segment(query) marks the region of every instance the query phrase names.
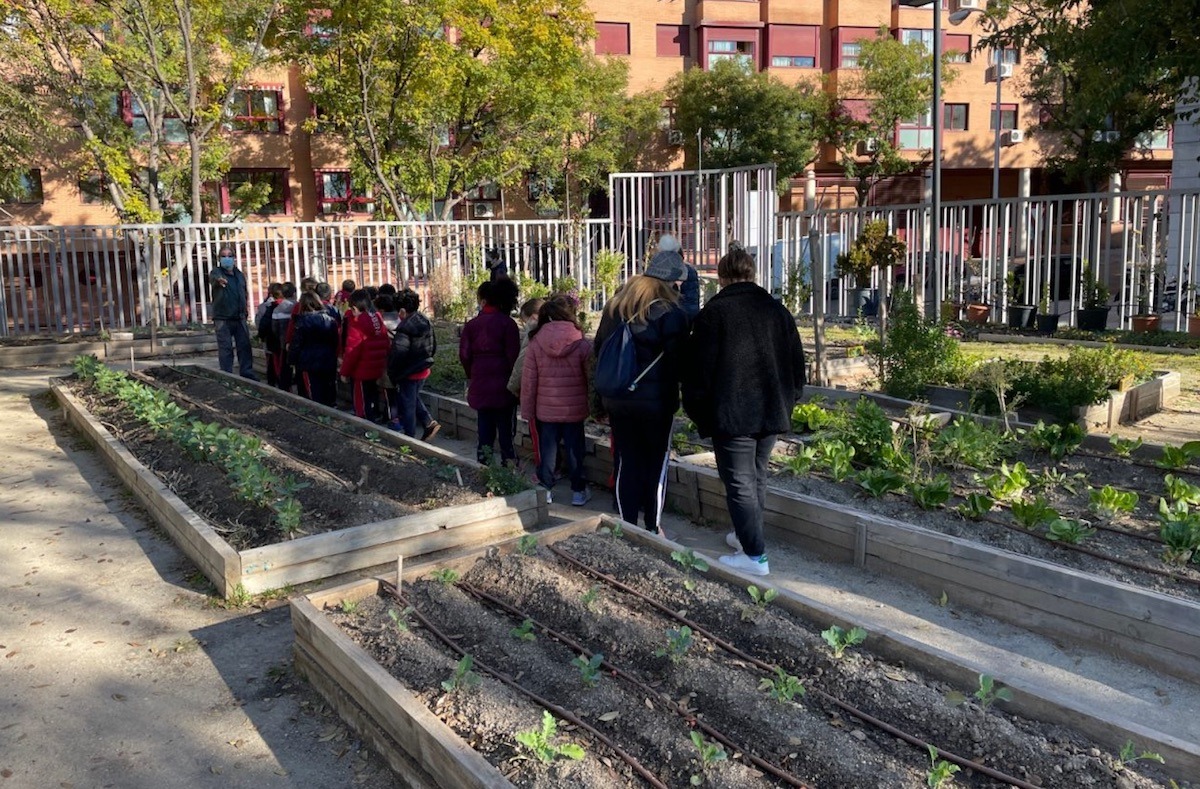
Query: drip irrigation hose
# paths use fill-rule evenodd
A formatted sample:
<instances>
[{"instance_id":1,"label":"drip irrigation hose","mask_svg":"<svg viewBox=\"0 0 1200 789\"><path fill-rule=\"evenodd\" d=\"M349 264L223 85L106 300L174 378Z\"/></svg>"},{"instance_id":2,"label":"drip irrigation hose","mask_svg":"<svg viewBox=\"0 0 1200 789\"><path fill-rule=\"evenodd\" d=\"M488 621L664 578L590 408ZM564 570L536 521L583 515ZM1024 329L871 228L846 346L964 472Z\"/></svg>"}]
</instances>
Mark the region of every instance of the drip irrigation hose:
<instances>
[{"instance_id":1,"label":"drip irrigation hose","mask_svg":"<svg viewBox=\"0 0 1200 789\"><path fill-rule=\"evenodd\" d=\"M651 772L635 758L602 733L567 709L537 695L502 673L487 666L478 660L474 660L473 667L532 700L537 704L562 719L586 731L621 758L638 775L656 789L668 789L667 785ZM385 580L380 582L385 590L402 605L409 609L423 627L452 652L460 657L468 654L446 634L439 629L391 583Z\"/></svg>"},{"instance_id":2,"label":"drip irrigation hose","mask_svg":"<svg viewBox=\"0 0 1200 789\"><path fill-rule=\"evenodd\" d=\"M713 632L613 577L591 567L554 545L547 545L547 549L571 565L611 586L636 598L674 620L690 627L693 631L702 635L727 652L757 667L770 675L774 675L778 667L758 659L718 636ZM812 693L850 715L926 752L932 747L939 757L948 761L1019 789L1042 789L1035 785L937 747L903 731L819 689L812 689Z\"/></svg>"},{"instance_id":3,"label":"drip irrigation hose","mask_svg":"<svg viewBox=\"0 0 1200 789\"><path fill-rule=\"evenodd\" d=\"M1119 460L1140 467L1168 473L1185 474L1195 477L1200 477L1200 469L1186 467L1175 469L1165 468L1152 461L1131 458L1116 458L1090 450L1078 449L1072 454L1103 460Z\"/></svg>"},{"instance_id":4,"label":"drip irrigation hose","mask_svg":"<svg viewBox=\"0 0 1200 789\"><path fill-rule=\"evenodd\" d=\"M755 766L797 789L813 789L794 775L768 761L754 755L746 748L739 745L721 731L688 712L684 706L675 702L604 658L601 666L632 685L642 693L668 707L690 724L695 726L708 736L735 752L741 753ZM578 642L563 634L485 591L477 588L461 580L457 585L469 594L500 609L517 621L527 620L551 638L590 659L594 653Z\"/></svg>"}]
</instances>

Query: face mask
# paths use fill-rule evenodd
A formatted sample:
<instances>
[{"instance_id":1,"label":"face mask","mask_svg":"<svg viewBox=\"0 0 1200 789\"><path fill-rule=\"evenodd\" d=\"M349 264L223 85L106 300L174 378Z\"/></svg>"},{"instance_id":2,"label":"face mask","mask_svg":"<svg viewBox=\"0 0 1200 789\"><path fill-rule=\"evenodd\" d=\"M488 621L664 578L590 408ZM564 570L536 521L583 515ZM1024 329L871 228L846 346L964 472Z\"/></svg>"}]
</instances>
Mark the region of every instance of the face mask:
<instances>
[{"instance_id":1,"label":"face mask","mask_svg":"<svg viewBox=\"0 0 1200 789\"><path fill-rule=\"evenodd\" d=\"M234 258L231 256L224 256L219 258L219 262L220 266L226 269L232 269L234 262Z\"/></svg>"}]
</instances>

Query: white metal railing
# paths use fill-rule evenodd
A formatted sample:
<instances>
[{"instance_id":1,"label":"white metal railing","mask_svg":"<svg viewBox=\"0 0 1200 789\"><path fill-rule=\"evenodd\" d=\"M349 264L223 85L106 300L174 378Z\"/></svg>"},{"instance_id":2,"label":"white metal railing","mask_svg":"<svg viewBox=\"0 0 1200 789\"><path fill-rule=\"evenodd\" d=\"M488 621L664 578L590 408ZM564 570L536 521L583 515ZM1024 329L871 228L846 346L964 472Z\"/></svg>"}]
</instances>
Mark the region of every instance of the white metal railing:
<instances>
[{"instance_id":1,"label":"white metal railing","mask_svg":"<svg viewBox=\"0 0 1200 789\"><path fill-rule=\"evenodd\" d=\"M459 278L483 263L484 250L498 250L512 275L552 284L565 277L574 278L581 288L591 288L596 252L614 246L608 220L529 220L525 221L320 223L0 227L0 334L66 333L145 326L156 311L161 325L184 325L209 321L208 276L220 245L230 244L248 278L252 304L264 298L269 283L312 276L339 287L344 278L361 285L390 283L415 288L427 301L435 285L435 269Z\"/></svg>"},{"instance_id":2,"label":"white metal railing","mask_svg":"<svg viewBox=\"0 0 1200 789\"><path fill-rule=\"evenodd\" d=\"M929 260L929 205L876 206L780 215L774 258L774 285L785 293L796 277L811 286L810 230L816 230L816 249L827 275L828 315L852 316L848 293L852 283L838 276L835 258L849 247L866 222L881 218L907 245L904 263L895 274L900 282L920 283L927 313L943 302L987 304L995 321L1006 321L1010 304L1037 305L1049 284L1050 312L1063 315L1065 325L1073 325L1084 296L1081 286L1086 268L1111 290L1109 326L1126 328L1141 306L1164 315L1163 328L1182 329L1197 303L1198 259L1200 255L1200 194L1184 189L967 201L942 205L940 261ZM875 271L872 286L879 288L881 272ZM1010 273L1014 292L1007 287ZM805 308L812 311L811 297Z\"/></svg>"}]
</instances>

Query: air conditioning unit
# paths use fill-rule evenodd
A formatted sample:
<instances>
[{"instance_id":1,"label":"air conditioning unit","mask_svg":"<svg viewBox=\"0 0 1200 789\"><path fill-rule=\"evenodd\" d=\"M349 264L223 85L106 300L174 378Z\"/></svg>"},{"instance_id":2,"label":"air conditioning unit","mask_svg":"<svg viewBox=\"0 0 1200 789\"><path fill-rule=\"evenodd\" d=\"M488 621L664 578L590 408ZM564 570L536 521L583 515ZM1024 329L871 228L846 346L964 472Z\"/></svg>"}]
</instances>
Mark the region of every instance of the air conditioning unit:
<instances>
[{"instance_id":1,"label":"air conditioning unit","mask_svg":"<svg viewBox=\"0 0 1200 789\"><path fill-rule=\"evenodd\" d=\"M950 9L951 13L958 11L968 10L973 11L986 11L987 0L951 0L950 5Z\"/></svg>"},{"instance_id":2,"label":"air conditioning unit","mask_svg":"<svg viewBox=\"0 0 1200 789\"><path fill-rule=\"evenodd\" d=\"M988 67L986 74L986 78L988 82L994 82L998 80L1012 79L1014 72L1014 68L1012 63L1001 63L998 67L995 65Z\"/></svg>"},{"instance_id":3,"label":"air conditioning unit","mask_svg":"<svg viewBox=\"0 0 1200 789\"><path fill-rule=\"evenodd\" d=\"M1120 141L1121 133L1115 130L1111 130L1104 133L1104 141L1110 143L1116 143Z\"/></svg>"},{"instance_id":4,"label":"air conditioning unit","mask_svg":"<svg viewBox=\"0 0 1200 789\"><path fill-rule=\"evenodd\" d=\"M859 142L858 147L858 155L865 156L875 152L878 148L878 142L873 137Z\"/></svg>"},{"instance_id":5,"label":"air conditioning unit","mask_svg":"<svg viewBox=\"0 0 1200 789\"><path fill-rule=\"evenodd\" d=\"M1003 131L1001 138L1002 144L1008 146L1022 144L1025 140L1025 131L1018 129L1012 129Z\"/></svg>"},{"instance_id":6,"label":"air conditioning unit","mask_svg":"<svg viewBox=\"0 0 1200 789\"><path fill-rule=\"evenodd\" d=\"M684 136L681 130L675 129L668 129L666 133L667 145L680 146L684 143Z\"/></svg>"},{"instance_id":7,"label":"air conditioning unit","mask_svg":"<svg viewBox=\"0 0 1200 789\"><path fill-rule=\"evenodd\" d=\"M476 202L472 204L472 217L476 219L487 219L494 218L495 214L495 207L493 203L489 202Z\"/></svg>"}]
</instances>

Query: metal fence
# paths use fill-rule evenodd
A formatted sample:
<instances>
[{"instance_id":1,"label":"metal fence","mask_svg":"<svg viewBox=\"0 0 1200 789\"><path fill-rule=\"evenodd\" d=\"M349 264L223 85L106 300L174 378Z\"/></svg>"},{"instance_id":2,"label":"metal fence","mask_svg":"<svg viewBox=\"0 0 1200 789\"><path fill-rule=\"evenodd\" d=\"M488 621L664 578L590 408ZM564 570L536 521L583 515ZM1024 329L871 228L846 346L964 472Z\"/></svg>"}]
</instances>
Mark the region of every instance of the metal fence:
<instances>
[{"instance_id":1,"label":"metal fence","mask_svg":"<svg viewBox=\"0 0 1200 789\"><path fill-rule=\"evenodd\" d=\"M779 215L778 239L772 256L775 288L803 312L813 310L812 246L825 271L826 315L848 317L855 314L849 292L854 283L839 275L836 262L870 220L882 220L907 245L903 262L893 273L894 281L915 288L927 314L945 304L952 313L965 304L985 304L993 320L1005 322L1011 305L1037 305L1045 298L1049 313L1062 315L1064 325L1075 325L1077 311L1084 303L1086 278L1093 277L1111 290L1109 327L1127 328L1133 315L1141 311L1164 314L1163 328L1181 329L1197 305L1200 205L1197 192L1163 190L954 202L942 206L940 255L937 261L929 259L929 205L878 206ZM875 271L871 285L877 293L882 289L884 272Z\"/></svg>"},{"instance_id":2,"label":"metal fence","mask_svg":"<svg viewBox=\"0 0 1200 789\"><path fill-rule=\"evenodd\" d=\"M0 334L17 335L127 329L148 324L156 312L161 326L182 326L210 320L208 278L220 246L230 245L248 279L252 304L264 299L269 283L312 276L338 287L345 278L362 286L389 283L418 290L424 302L443 297L475 269L481 268L486 250L498 251L513 278L537 280L550 286L568 276L582 288L591 288L596 251L614 246L608 221L533 221L151 225L76 227L0 227Z\"/></svg>"}]
</instances>

